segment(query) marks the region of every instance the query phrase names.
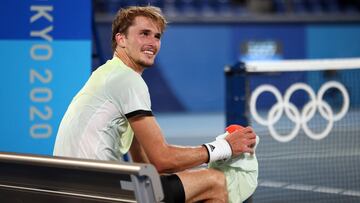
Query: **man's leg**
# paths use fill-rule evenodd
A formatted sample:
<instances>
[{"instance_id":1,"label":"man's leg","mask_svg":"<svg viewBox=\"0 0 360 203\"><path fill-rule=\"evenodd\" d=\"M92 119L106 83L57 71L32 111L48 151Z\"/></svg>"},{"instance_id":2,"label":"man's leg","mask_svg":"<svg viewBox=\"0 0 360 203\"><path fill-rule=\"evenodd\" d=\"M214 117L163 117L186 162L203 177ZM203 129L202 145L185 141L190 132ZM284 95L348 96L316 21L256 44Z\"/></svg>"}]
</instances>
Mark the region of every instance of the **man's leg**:
<instances>
[{"instance_id":1,"label":"man's leg","mask_svg":"<svg viewBox=\"0 0 360 203\"><path fill-rule=\"evenodd\" d=\"M213 169L198 169L194 170L188 170L177 173L177 174L181 181L184 187L185 193L186 202L196 202L200 201L213 202L227 202L228 196L226 185L226 179L224 174L220 171Z\"/></svg>"}]
</instances>

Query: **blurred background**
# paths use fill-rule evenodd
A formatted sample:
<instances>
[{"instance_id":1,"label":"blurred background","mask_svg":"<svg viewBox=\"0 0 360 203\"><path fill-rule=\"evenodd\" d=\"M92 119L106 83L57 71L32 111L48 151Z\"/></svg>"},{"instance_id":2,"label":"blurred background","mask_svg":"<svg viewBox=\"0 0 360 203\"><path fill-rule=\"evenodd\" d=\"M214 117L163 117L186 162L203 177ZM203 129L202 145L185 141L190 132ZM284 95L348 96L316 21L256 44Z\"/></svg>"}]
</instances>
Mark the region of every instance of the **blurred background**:
<instances>
[{"instance_id":1,"label":"blurred background","mask_svg":"<svg viewBox=\"0 0 360 203\"><path fill-rule=\"evenodd\" d=\"M144 76L150 86L154 111L161 112L224 112L224 77L223 70L225 65L231 65L237 61L254 56L281 59L312 58L321 57L349 57L358 54L358 36L360 8L360 1L314 0L310 1L306 0L178 0L146 1L96 0L93 5L95 22L93 27L95 35L93 37L93 69L112 56L109 37L111 32L111 21L118 8L131 5L153 5L158 6L162 9L170 23L163 37L162 44L162 49L156 63L156 68L146 72ZM335 44L328 50L328 42Z\"/></svg>"},{"instance_id":2,"label":"blurred background","mask_svg":"<svg viewBox=\"0 0 360 203\"><path fill-rule=\"evenodd\" d=\"M260 179L260 186L254 196L255 202L360 202L360 175L357 171L360 153L359 129L354 130L346 143L346 149L353 149L350 157L334 155L340 159L334 159L321 156L314 159L304 159L304 151L311 153L319 149L325 154L335 147L344 148L340 138L334 135L324 143L307 139L302 133L293 142L279 143L269 136L268 131L252 121L246 109L228 109L227 102L230 89L226 84L228 79L224 72L225 67L236 67L236 63L257 60L311 59L360 57L360 0L153 0L124 1L120 0L70 0L38 1L4 0L0 5L0 65L3 75L0 85L1 106L0 115L1 120L0 151L18 152L51 155L58 125L71 99L87 80L93 70L112 58L111 45L111 25L113 17L120 8L133 5L153 5L161 8L169 23L162 40L162 48L153 67L144 72L143 76L149 87L153 110L168 141L173 144L196 145L213 140L215 136L223 133L230 111L242 111L244 118L238 122L243 125L252 124L259 135L261 142L259 147ZM347 73L345 78L334 70L310 78L304 73L291 78L288 74L276 74L259 76L251 80L252 88L263 82L274 84L283 92L293 81L305 81L316 86L330 78L340 78L351 93L353 107L360 107L360 99L357 84L358 73ZM313 170L307 171L300 168L310 165ZM338 168L332 170L334 162L340 163ZM265 102L261 107L269 107L271 104ZM300 148L305 144L315 148ZM286 174L296 179L286 178L281 174ZM355 126L360 123L356 120L351 120ZM306 160L303 162L291 162L297 159ZM338 177L335 181L328 177ZM350 81L348 75L354 76Z\"/></svg>"},{"instance_id":3,"label":"blurred background","mask_svg":"<svg viewBox=\"0 0 360 203\"><path fill-rule=\"evenodd\" d=\"M360 50L360 1L354 0L219 0L182 0L142 1L96 0L93 5L95 21L93 42L93 68L112 56L109 37L112 18L120 7L132 5L154 5L161 8L169 21L169 25L162 39L162 48L157 58L155 67L145 72L144 77L148 84L151 93L153 110L157 113L160 123L170 140L178 142L184 136L194 137L193 143L200 136L206 136L211 137L222 132L225 121L225 95L226 91L224 69L225 65L232 65L239 61L269 59L274 60L291 59L351 57L359 56ZM178 124L196 124L196 128L182 126L177 130L173 130ZM284 85L288 83L285 76L275 79ZM171 122L174 113L180 117ZM188 114L194 114L191 118L196 120L188 120ZM172 117L167 117L170 112ZM202 140L211 138L200 138Z\"/></svg>"}]
</instances>

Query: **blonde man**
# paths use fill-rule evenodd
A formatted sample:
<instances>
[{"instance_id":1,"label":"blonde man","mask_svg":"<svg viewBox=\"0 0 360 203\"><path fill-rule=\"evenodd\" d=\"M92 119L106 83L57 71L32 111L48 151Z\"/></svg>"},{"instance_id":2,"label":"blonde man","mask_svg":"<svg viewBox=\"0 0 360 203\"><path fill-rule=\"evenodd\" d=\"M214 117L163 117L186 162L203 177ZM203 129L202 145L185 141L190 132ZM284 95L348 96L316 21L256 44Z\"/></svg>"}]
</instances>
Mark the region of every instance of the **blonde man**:
<instances>
[{"instance_id":1,"label":"blonde man","mask_svg":"<svg viewBox=\"0 0 360 203\"><path fill-rule=\"evenodd\" d=\"M255 143L255 135L250 127L233 133L221 140L195 147L184 147L171 145L166 142L163 134L152 113L148 88L141 76L144 70L153 65L156 56L160 50L161 38L167 22L157 7L147 6L145 7L129 7L118 12L114 19L112 27L112 47L114 54L113 58L97 69L77 95L73 99L64 116L60 125L55 144L54 155L92 159L109 160L121 160L123 155L129 151L133 161L153 164L161 175L165 196L165 202L195 202L199 201L220 202L227 202L228 197L225 176L221 171L210 169L187 170L205 163L237 156L243 153L253 153L252 147Z\"/></svg>"}]
</instances>

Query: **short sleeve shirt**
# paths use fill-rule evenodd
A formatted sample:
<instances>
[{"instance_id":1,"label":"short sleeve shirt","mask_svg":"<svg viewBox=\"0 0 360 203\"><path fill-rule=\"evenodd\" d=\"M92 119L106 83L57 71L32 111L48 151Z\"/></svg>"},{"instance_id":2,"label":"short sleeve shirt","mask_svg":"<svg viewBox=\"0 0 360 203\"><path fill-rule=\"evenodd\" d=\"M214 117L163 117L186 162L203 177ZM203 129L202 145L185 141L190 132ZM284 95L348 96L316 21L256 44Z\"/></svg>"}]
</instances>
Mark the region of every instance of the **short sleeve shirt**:
<instances>
[{"instance_id":1,"label":"short sleeve shirt","mask_svg":"<svg viewBox=\"0 0 360 203\"><path fill-rule=\"evenodd\" d=\"M115 57L106 63L93 72L89 79L84 86L73 99L66 112L60 124L56 140L53 154L57 156L62 156L106 160L121 160L123 155L129 150L134 134L129 124L128 119L135 116L152 116L151 103L148 88L142 76L126 65L118 58Z\"/></svg>"}]
</instances>

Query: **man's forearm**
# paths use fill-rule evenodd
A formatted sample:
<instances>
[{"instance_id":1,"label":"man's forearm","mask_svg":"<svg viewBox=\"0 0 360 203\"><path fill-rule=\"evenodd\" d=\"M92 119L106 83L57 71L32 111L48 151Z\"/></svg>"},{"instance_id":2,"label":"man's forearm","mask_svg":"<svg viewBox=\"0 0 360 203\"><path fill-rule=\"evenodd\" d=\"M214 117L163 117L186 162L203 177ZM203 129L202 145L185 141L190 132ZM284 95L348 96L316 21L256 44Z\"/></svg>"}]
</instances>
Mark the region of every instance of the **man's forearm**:
<instances>
[{"instance_id":1,"label":"man's forearm","mask_svg":"<svg viewBox=\"0 0 360 203\"><path fill-rule=\"evenodd\" d=\"M162 157L149 157L151 163L156 167L159 172L172 173L180 171L198 166L207 162L209 158L207 150L204 146L192 147L188 147L172 145L168 145L163 148Z\"/></svg>"}]
</instances>

